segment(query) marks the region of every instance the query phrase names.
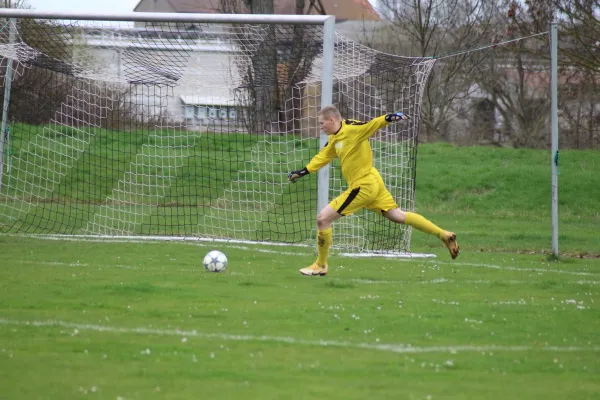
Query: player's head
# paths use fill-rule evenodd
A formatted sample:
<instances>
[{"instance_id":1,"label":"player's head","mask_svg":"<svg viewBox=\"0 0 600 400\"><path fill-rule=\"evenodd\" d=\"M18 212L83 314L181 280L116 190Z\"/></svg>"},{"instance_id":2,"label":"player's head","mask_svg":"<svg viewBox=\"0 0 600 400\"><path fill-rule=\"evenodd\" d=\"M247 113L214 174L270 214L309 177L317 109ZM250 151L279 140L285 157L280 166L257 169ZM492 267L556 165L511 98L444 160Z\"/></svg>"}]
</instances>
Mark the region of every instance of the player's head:
<instances>
[{"instance_id":1,"label":"player's head","mask_svg":"<svg viewBox=\"0 0 600 400\"><path fill-rule=\"evenodd\" d=\"M342 119L341 115L339 111L336 107L332 106L327 106L318 111L318 116L320 128L323 132L329 135L337 133L341 127Z\"/></svg>"}]
</instances>

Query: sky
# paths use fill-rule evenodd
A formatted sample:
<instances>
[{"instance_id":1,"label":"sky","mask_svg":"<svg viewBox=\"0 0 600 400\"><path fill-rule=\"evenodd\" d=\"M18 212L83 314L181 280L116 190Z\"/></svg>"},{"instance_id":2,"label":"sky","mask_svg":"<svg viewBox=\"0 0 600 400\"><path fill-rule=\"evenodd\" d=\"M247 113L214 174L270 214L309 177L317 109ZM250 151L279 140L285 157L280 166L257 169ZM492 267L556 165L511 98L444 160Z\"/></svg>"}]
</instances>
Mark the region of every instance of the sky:
<instances>
[{"instance_id":1,"label":"sky","mask_svg":"<svg viewBox=\"0 0 600 400\"><path fill-rule=\"evenodd\" d=\"M33 9L47 11L58 11L62 12L66 11L79 12L118 13L129 12L133 12L134 7L138 4L139 0L62 0L25 0Z\"/></svg>"}]
</instances>

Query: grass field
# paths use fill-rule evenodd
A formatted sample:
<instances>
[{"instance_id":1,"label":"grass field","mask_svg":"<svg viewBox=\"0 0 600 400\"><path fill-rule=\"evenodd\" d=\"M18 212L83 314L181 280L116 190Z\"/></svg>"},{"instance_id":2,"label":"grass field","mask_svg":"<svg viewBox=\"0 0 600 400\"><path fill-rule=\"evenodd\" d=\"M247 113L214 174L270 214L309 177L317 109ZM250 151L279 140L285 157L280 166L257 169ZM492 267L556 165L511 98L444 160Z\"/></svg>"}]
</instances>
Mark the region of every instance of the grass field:
<instances>
[{"instance_id":1,"label":"grass field","mask_svg":"<svg viewBox=\"0 0 600 400\"><path fill-rule=\"evenodd\" d=\"M317 179L311 175L293 186L286 183L287 172L304 165L317 149L317 140L293 140L288 137L264 137L253 135L226 135L169 130L126 133L100 129L84 130L52 126L45 127L16 124L11 129L12 168L6 167L0 205L0 232L14 233L111 234L217 236L241 239L313 243ZM483 147L458 147L440 143L419 146L417 167L416 210L448 229L460 231L469 246L489 250L534 252L550 248L550 168L548 151ZM593 233L600 224L600 159L598 151L561 151L559 185L560 239L562 250L570 255L600 255L600 243ZM381 226L371 219L357 222L364 231L375 232L367 241L384 241L387 247L402 241L400 229L388 240L382 239ZM353 228L338 223L338 239ZM400 143L387 149L405 152ZM413 240L413 250L423 241ZM330 199L339 193L332 190ZM397 193L399 203L403 196Z\"/></svg>"},{"instance_id":2,"label":"grass field","mask_svg":"<svg viewBox=\"0 0 600 400\"><path fill-rule=\"evenodd\" d=\"M59 399L82 398L123 399L283 399L360 399L369 398L412 399L594 399L600 397L600 305L600 259L568 259L550 263L541 255L466 252L453 262L440 248L437 259L410 260L333 258L329 277L303 279L296 270L314 259L306 249L219 245L229 257L229 268L221 274L204 273L199 260L213 245L199 243L108 243L30 239L2 236L0 240L0 397L8 399Z\"/></svg>"},{"instance_id":3,"label":"grass field","mask_svg":"<svg viewBox=\"0 0 600 400\"><path fill-rule=\"evenodd\" d=\"M0 236L0 399L459 399L600 399L600 241L597 233L600 222L600 153L591 151L561 151L559 186L559 260L551 260L550 187L549 155L547 151L437 145L420 145L418 157L416 210L443 227L457 231L462 254L453 262L437 239L414 231L411 250L436 254L436 258L420 259L352 258L333 253L328 277L304 278L296 270L315 260L312 248L303 247L156 241L80 240L23 237L7 232ZM101 155L86 153L53 190L64 195L84 195L101 202L114 190ZM45 204L29 213L22 222L44 224L48 233L62 224L85 225L91 201L66 218L65 204ZM228 270L219 274L205 273L200 262L205 253L217 246L229 256ZM199 176L187 161L170 193L204 188L196 183ZM123 169L141 151L111 149ZM108 175L101 185L90 181ZM175 228L181 216L174 216L171 223ZM305 189L315 187L309 176ZM86 184L101 191L84 191Z\"/></svg>"}]
</instances>

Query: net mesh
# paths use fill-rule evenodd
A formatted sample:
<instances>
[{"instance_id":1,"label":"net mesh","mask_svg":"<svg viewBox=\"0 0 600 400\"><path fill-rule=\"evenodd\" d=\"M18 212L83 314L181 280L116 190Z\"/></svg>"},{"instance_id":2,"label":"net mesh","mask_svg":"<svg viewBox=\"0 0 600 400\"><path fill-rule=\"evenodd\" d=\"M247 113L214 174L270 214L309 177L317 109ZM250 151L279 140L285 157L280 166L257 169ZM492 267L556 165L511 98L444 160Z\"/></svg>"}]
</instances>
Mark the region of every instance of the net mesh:
<instances>
[{"instance_id":1,"label":"net mesh","mask_svg":"<svg viewBox=\"0 0 600 400\"><path fill-rule=\"evenodd\" d=\"M293 185L287 182L287 172L302 168L319 149L317 112L320 108L323 52L323 26L147 23L36 20L4 20L0 34L1 73L7 118L3 119L2 168L0 195L0 232L60 234L192 236L229 239L314 244L317 201L317 174L312 174ZM401 209L413 210L417 140L422 92L434 60L398 57L376 52L339 34L335 37L333 102L347 119L367 120L388 112L403 111L413 118L407 123L389 125L371 138L375 164ZM393 224L373 212L363 211L337 222L334 247L355 252L410 251L410 228ZM332 162L328 196L330 200L346 189L337 161Z\"/></svg>"}]
</instances>

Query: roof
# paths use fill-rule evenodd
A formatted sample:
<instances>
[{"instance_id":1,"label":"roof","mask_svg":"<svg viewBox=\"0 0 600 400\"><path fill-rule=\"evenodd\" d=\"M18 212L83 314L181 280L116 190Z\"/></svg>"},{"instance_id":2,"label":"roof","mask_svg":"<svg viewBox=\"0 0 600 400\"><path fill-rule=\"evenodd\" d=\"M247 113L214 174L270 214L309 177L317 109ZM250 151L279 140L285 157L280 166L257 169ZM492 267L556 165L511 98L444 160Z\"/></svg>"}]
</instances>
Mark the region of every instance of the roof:
<instances>
[{"instance_id":1,"label":"roof","mask_svg":"<svg viewBox=\"0 0 600 400\"><path fill-rule=\"evenodd\" d=\"M320 0L327 15L334 15L338 21L353 20L380 21L380 17L368 0ZM134 11L156 10L153 12L163 12L168 9L178 13L220 13L219 8L220 0L140 0ZM295 0L274 0L275 14L295 14ZM305 14L308 11L311 1L307 0L305 8ZM309 14L320 14L313 8Z\"/></svg>"}]
</instances>

